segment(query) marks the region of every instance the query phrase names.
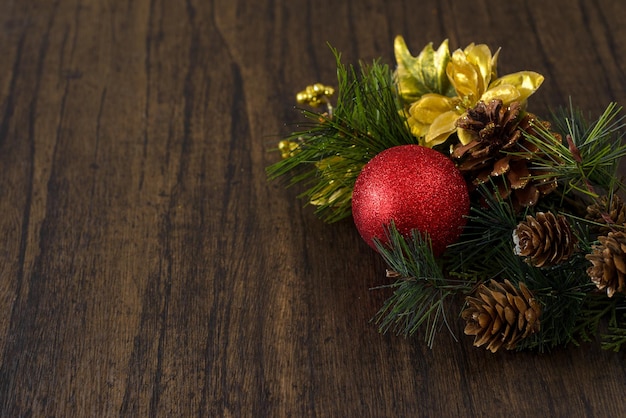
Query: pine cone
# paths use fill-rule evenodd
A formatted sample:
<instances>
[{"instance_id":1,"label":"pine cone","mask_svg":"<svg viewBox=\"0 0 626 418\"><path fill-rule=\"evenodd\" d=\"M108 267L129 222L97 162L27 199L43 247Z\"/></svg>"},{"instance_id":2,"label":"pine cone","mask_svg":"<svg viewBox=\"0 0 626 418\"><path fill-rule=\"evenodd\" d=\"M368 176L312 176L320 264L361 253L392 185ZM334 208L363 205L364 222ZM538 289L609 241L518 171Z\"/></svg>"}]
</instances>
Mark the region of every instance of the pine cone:
<instances>
[{"instance_id":1,"label":"pine cone","mask_svg":"<svg viewBox=\"0 0 626 418\"><path fill-rule=\"evenodd\" d=\"M626 206L618 195L614 195L610 198L607 196L602 196L597 203L594 204L587 207L587 213L585 217L587 219L602 225L597 227L598 232L605 234L613 230L611 225L622 225L626 224Z\"/></svg>"},{"instance_id":2,"label":"pine cone","mask_svg":"<svg viewBox=\"0 0 626 418\"><path fill-rule=\"evenodd\" d=\"M616 292L622 293L626 293L626 233L622 232L609 232L607 236L602 236L598 237L600 244L593 246L592 253L586 255L586 257L593 265L587 269L588 275L600 291L606 289L608 297L612 297Z\"/></svg>"},{"instance_id":3,"label":"pine cone","mask_svg":"<svg viewBox=\"0 0 626 418\"><path fill-rule=\"evenodd\" d=\"M459 144L453 149L452 157L457 160L457 165L470 185L477 186L492 179L500 195L505 198L512 194L515 206L533 206L541 196L553 191L557 186L556 177L532 167L532 158L536 157L537 147L531 144L523 135L524 131L539 136L532 126L536 122L534 116L530 114L521 115L522 111L520 103L514 102L505 107L500 99L496 99L486 103L481 101L457 121L460 134L470 141L465 145ZM549 127L544 123L544 127Z\"/></svg>"},{"instance_id":4,"label":"pine cone","mask_svg":"<svg viewBox=\"0 0 626 418\"><path fill-rule=\"evenodd\" d=\"M503 346L508 350L514 349L521 340L540 330L541 307L524 283L519 282L519 290L506 279L503 284L491 279L490 288L483 284L477 289L477 295L467 297L468 306L462 313L462 317L467 323L464 331L466 335L475 335L474 346L478 347L487 344L487 349L494 353Z\"/></svg>"},{"instance_id":5,"label":"pine cone","mask_svg":"<svg viewBox=\"0 0 626 418\"><path fill-rule=\"evenodd\" d=\"M535 217L528 215L525 221L519 223L513 234L513 238L515 245L515 253L520 256L525 257L527 262L531 265L538 267L549 266L558 264L568 259L575 251L577 241L566 218L562 215L555 215L550 212L538 212Z\"/></svg>"}]
</instances>

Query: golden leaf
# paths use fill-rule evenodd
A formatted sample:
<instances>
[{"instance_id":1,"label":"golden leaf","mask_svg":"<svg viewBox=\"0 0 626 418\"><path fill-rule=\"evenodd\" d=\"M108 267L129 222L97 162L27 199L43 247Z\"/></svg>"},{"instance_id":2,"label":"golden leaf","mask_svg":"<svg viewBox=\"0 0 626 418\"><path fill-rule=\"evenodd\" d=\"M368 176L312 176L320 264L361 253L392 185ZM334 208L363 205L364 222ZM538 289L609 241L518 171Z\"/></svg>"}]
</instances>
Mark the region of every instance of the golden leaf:
<instances>
[{"instance_id":1,"label":"golden leaf","mask_svg":"<svg viewBox=\"0 0 626 418\"><path fill-rule=\"evenodd\" d=\"M412 56L402 36L396 36L394 43L394 51L398 67L395 74L400 95L406 103L412 103L419 99L422 95L429 93L436 93L445 95L452 94L449 81L446 75L446 68L450 58L447 39L443 41L435 52L431 42L423 49L417 57Z\"/></svg>"}]
</instances>

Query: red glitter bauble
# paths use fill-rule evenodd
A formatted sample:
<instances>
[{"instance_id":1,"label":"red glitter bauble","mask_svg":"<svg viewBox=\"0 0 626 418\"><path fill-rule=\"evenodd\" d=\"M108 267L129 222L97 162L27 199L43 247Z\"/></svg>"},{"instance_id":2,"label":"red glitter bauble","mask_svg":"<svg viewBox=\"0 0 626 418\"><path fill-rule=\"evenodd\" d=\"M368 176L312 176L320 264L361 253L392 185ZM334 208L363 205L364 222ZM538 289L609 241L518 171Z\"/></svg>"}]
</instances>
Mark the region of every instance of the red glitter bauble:
<instances>
[{"instance_id":1,"label":"red glitter bauble","mask_svg":"<svg viewBox=\"0 0 626 418\"><path fill-rule=\"evenodd\" d=\"M467 187L464 179L451 160L437 151L417 145L403 145L390 148L380 153L364 166L355 183L352 200L352 209L354 221L359 232L365 241L374 249L373 237L385 242L385 228L393 221L398 231L406 237L410 236L411 230L416 229L422 233L427 233L431 239L433 251L436 256L440 255L448 245L457 241L465 224L470 205Z\"/></svg>"}]
</instances>

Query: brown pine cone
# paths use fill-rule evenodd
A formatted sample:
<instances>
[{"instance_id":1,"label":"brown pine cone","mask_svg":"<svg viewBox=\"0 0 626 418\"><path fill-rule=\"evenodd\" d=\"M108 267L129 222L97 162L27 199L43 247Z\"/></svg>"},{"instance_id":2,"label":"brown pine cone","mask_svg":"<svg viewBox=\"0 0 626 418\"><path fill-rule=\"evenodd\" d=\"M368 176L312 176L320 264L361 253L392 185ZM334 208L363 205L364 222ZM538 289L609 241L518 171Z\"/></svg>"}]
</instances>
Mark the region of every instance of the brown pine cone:
<instances>
[{"instance_id":1,"label":"brown pine cone","mask_svg":"<svg viewBox=\"0 0 626 418\"><path fill-rule=\"evenodd\" d=\"M587 269L588 275L599 290L606 290L608 297L612 297L617 292L624 294L626 293L626 233L622 232L609 232L607 236L602 236L598 237L600 244L593 246L592 253L586 255L586 257L593 265Z\"/></svg>"},{"instance_id":2,"label":"brown pine cone","mask_svg":"<svg viewBox=\"0 0 626 418\"><path fill-rule=\"evenodd\" d=\"M567 220L564 215L555 215L550 212L538 212L535 217L528 215L525 221L519 223L513 234L513 238L515 245L515 253L520 256L525 257L527 262L531 265L537 267L550 266L555 265L567 260L574 252L576 248L577 241Z\"/></svg>"},{"instance_id":3,"label":"brown pine cone","mask_svg":"<svg viewBox=\"0 0 626 418\"><path fill-rule=\"evenodd\" d=\"M459 135L470 141L465 145L459 144L453 149L452 156L456 161L457 166L464 175L469 184L475 187L492 179L501 197L507 198L511 193L515 206L532 206L537 203L540 196L552 192L557 186L556 177L532 167L532 159L536 157L537 147L531 144L523 135L524 131L539 136L533 127L536 118L530 114L522 115L520 103L514 102L505 107L500 99L495 99L487 103L481 101L457 121ZM513 156L511 152L518 153Z\"/></svg>"},{"instance_id":4,"label":"brown pine cone","mask_svg":"<svg viewBox=\"0 0 626 418\"><path fill-rule=\"evenodd\" d=\"M598 225L596 229L601 233L605 234L613 230L613 225L617 225L621 226L626 224L626 206L617 194L610 197L606 196L602 196L597 203L594 204L587 207L587 213L585 217L587 219L602 225L603 226Z\"/></svg>"},{"instance_id":5,"label":"brown pine cone","mask_svg":"<svg viewBox=\"0 0 626 418\"><path fill-rule=\"evenodd\" d=\"M478 347L487 344L487 349L494 353L503 346L508 350L514 349L520 341L532 334L538 332L540 328L541 307L530 290L521 282L518 289L506 279L503 284L491 279L490 288L482 283L477 290L475 296L466 297L467 306L462 313L462 317L467 323L464 331L466 335L475 335L474 346Z\"/></svg>"}]
</instances>

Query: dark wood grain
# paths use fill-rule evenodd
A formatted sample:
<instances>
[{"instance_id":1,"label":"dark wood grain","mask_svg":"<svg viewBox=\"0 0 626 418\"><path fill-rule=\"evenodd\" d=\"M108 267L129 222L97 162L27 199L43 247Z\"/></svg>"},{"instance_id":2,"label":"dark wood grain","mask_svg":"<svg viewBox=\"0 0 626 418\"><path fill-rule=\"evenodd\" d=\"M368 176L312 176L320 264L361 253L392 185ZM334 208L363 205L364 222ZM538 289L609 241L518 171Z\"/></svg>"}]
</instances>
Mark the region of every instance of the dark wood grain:
<instances>
[{"instance_id":1,"label":"dark wood grain","mask_svg":"<svg viewBox=\"0 0 626 418\"><path fill-rule=\"evenodd\" d=\"M572 100L595 116L610 100L626 104L626 29L622 4L618 0L531 2L375 1L77 0L1 0L0 36L0 417L216 416L369 417L411 416L626 416L624 355L602 352L595 344L548 353L492 354L473 348L457 322L452 321L459 343L444 331L430 351L421 340L379 334L369 321L388 294L369 289L384 283L384 264L360 239L349 221L328 227L295 197L299 191L265 179L264 168L279 157L268 151L299 117L293 109L293 95L307 83L334 81L334 62L326 42L341 50L347 63L379 57L391 64L393 36L403 34L413 49L448 38L453 49L475 41L501 48L501 72L531 69L545 74L546 81L531 103L538 114Z\"/></svg>"}]
</instances>

